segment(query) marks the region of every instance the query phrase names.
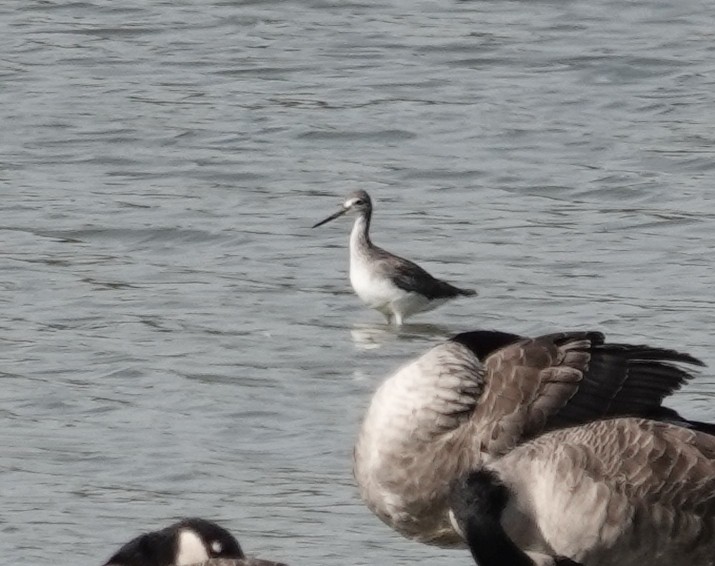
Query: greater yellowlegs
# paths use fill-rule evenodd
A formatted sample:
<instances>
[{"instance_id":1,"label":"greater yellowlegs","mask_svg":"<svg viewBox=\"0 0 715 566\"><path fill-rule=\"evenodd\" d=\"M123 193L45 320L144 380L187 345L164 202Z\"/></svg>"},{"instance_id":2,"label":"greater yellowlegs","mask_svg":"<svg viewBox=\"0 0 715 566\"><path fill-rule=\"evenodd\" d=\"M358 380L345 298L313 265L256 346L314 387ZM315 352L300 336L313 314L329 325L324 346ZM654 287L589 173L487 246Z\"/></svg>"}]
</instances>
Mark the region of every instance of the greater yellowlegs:
<instances>
[{"instance_id":1,"label":"greater yellowlegs","mask_svg":"<svg viewBox=\"0 0 715 566\"><path fill-rule=\"evenodd\" d=\"M237 540L226 530L213 522L198 518L187 518L160 530L142 534L124 545L106 562L104 566L286 566L283 564L262 560L245 556Z\"/></svg>"},{"instance_id":2,"label":"greater yellowlegs","mask_svg":"<svg viewBox=\"0 0 715 566\"><path fill-rule=\"evenodd\" d=\"M431 310L451 299L461 296L471 296L476 294L475 290L458 288L442 280L437 279L413 262L393 254L373 244L369 234L372 211L372 203L367 191L360 190L350 194L339 211L314 225L313 229L350 212L356 212L357 216L350 237L350 281L355 292L364 303L383 314L389 322L401 325L406 318L417 313Z\"/></svg>"},{"instance_id":3,"label":"greater yellowlegs","mask_svg":"<svg viewBox=\"0 0 715 566\"><path fill-rule=\"evenodd\" d=\"M596 420L621 416L640 416L713 432L713 425L686 421L674 411L660 404L693 375L676 364L703 364L691 356L666 349L607 343L599 332L570 332L543 336L531 339L492 330L463 333L433 348L389 377L377 390L365 415L354 451L354 473L363 499L379 518L406 537L444 547L463 545L448 518L449 483L476 469L497 462L517 446L547 431L580 425ZM537 490L542 473L558 473L538 458L530 480ZM637 454L643 475L655 454L646 452ZM523 534L536 545L537 532ZM584 510L584 517L601 511L593 508ZM610 442L606 432L604 438L592 442ZM531 465L526 454L523 469ZM633 432L632 439L637 442L638 433ZM573 466L579 466L577 453Z\"/></svg>"}]
</instances>

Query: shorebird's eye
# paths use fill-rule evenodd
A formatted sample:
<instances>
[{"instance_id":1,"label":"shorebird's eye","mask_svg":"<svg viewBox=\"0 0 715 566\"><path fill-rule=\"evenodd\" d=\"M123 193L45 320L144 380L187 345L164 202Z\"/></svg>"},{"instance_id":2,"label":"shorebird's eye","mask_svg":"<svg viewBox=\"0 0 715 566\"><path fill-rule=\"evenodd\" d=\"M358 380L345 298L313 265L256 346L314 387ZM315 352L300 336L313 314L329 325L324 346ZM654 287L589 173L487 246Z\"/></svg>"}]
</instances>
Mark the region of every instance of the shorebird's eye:
<instances>
[{"instance_id":1,"label":"shorebird's eye","mask_svg":"<svg viewBox=\"0 0 715 566\"><path fill-rule=\"evenodd\" d=\"M364 204L364 201L360 199L358 199L354 201L354 203L355 205L359 205Z\"/></svg>"}]
</instances>

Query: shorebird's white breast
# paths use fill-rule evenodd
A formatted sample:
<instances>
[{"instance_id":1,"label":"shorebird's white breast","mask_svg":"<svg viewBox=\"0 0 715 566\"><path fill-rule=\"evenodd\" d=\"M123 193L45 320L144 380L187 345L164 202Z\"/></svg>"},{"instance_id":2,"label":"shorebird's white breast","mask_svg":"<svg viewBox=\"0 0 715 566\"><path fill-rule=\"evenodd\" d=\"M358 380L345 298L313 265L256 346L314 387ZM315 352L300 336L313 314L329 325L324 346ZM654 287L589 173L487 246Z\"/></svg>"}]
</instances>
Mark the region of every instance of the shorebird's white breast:
<instances>
[{"instance_id":1,"label":"shorebird's white breast","mask_svg":"<svg viewBox=\"0 0 715 566\"><path fill-rule=\"evenodd\" d=\"M366 219L358 216L353 227L350 238L350 282L355 292L361 300L370 307L387 313L391 310L390 306L392 302L404 296L405 292L396 286L385 272L380 269L371 259L365 247L365 239L367 235Z\"/></svg>"},{"instance_id":2,"label":"shorebird's white breast","mask_svg":"<svg viewBox=\"0 0 715 566\"><path fill-rule=\"evenodd\" d=\"M380 310L389 306L389 304L403 296L405 292L400 289L387 277L373 270L367 258L360 254L351 252L350 267L350 282L355 292L362 301L372 308Z\"/></svg>"}]
</instances>

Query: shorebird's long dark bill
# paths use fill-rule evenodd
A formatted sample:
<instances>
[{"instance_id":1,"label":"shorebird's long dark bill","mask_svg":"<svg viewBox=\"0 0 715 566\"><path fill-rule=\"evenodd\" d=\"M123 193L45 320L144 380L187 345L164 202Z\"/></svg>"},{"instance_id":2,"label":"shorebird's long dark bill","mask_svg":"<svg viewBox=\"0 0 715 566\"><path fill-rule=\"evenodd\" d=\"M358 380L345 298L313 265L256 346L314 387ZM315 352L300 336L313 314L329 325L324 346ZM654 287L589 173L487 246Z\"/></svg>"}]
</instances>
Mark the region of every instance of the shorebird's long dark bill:
<instances>
[{"instance_id":1,"label":"shorebird's long dark bill","mask_svg":"<svg viewBox=\"0 0 715 566\"><path fill-rule=\"evenodd\" d=\"M340 210L334 214L328 217L312 226L312 228L315 228L320 226L345 214L349 209L345 208Z\"/></svg>"}]
</instances>

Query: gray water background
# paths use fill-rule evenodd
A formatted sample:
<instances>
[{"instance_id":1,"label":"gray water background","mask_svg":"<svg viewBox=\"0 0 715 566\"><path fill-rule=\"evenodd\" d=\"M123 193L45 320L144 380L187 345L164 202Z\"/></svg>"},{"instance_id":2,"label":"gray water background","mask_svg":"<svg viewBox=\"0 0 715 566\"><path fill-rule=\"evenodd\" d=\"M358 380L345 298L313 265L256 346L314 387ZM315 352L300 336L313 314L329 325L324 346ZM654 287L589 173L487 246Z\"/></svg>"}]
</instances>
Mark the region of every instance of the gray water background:
<instances>
[{"instance_id":1,"label":"gray water background","mask_svg":"<svg viewBox=\"0 0 715 566\"><path fill-rule=\"evenodd\" d=\"M465 551L443 551L400 539L360 504L351 474L351 450L360 416L376 384L393 369L452 332L483 327L535 334L560 329L602 329L610 338L685 349L715 367L713 250L715 238L715 7L711 1L389 1L377 2L291 1L51 2L7 0L0 5L0 550L3 564L98 564L130 537L188 514L217 519L236 533L247 550L297 565L430 563L436 566L471 563ZM481 294L412 319L413 324L395 332L351 293L347 277L347 219L310 231L310 225L334 211L348 191L365 188L376 198L373 240L461 286L476 286ZM709 369L670 403L692 417L715 420L715 370Z\"/></svg>"}]
</instances>

